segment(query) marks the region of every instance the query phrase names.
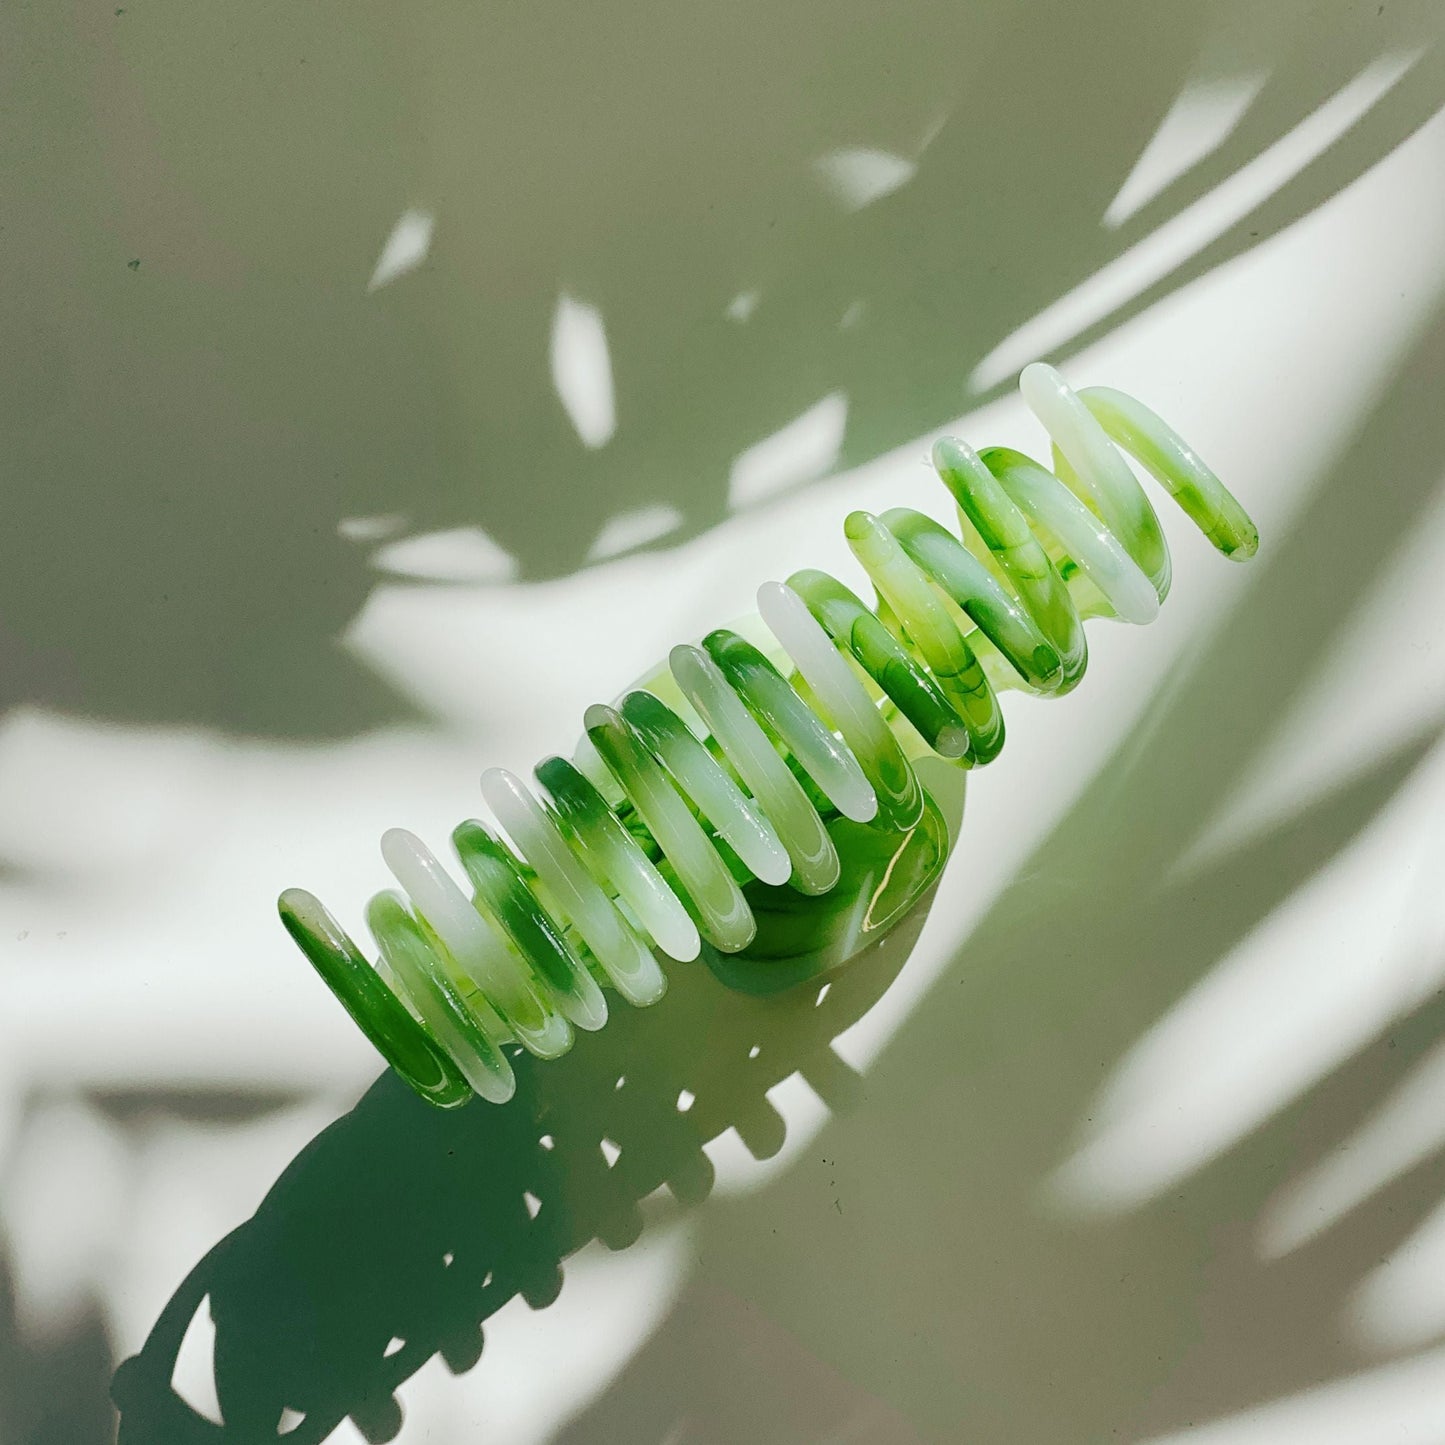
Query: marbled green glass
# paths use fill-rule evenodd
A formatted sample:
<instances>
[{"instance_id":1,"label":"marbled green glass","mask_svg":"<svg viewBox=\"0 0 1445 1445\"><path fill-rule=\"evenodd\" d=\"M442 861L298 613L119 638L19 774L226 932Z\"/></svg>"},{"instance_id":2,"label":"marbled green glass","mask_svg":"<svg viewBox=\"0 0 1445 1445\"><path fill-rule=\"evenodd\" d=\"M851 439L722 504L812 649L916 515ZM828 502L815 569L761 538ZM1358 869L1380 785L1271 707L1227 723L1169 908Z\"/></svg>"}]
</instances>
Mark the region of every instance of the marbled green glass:
<instances>
[{"instance_id":1,"label":"marbled green glass","mask_svg":"<svg viewBox=\"0 0 1445 1445\"><path fill-rule=\"evenodd\" d=\"M277 903L283 925L362 1030L399 1075L427 1101L446 1107L465 1101L471 1095L468 1086L450 1058L405 1007L317 898L302 889L287 889Z\"/></svg>"},{"instance_id":2,"label":"marbled green glass","mask_svg":"<svg viewBox=\"0 0 1445 1445\"><path fill-rule=\"evenodd\" d=\"M915 827L905 832L869 827L836 813L827 825L842 864L839 880L827 894L807 896L787 887L754 880L743 891L757 921L757 932L747 949L730 955L708 947L702 954L711 971L727 986L753 994L775 993L827 974L882 938L916 903L937 879L947 859L950 844L948 828L937 804L925 795L924 813Z\"/></svg>"},{"instance_id":3,"label":"marbled green glass","mask_svg":"<svg viewBox=\"0 0 1445 1445\"><path fill-rule=\"evenodd\" d=\"M873 607L829 573L806 569L758 591L760 617L673 649L666 663L613 706L590 707L574 758L547 758L534 770L540 796L512 773L490 769L481 788L506 837L476 819L459 824L451 839L472 898L413 835L392 829L382 851L408 896L381 893L367 911L382 957L375 969L312 895L289 889L279 904L286 927L380 1052L425 1099L447 1108L477 1095L502 1102L514 1089L509 1048L552 1058L608 1019L607 989L637 1007L655 1002L667 984L657 957L703 961L728 987L762 995L821 978L884 937L936 884L955 840L913 764L928 755L964 770L989 763L1006 740L998 692L1011 688L1060 697L1078 684L1087 666L1086 617L1148 623L1168 594L1172 568L1162 529L1123 452L1155 477L1223 554L1243 561L1258 549L1255 525L1196 453L1142 403L1108 388L1073 393L1053 369L1036 364L1021 375L1021 392L1050 435L1053 470L1010 448L975 451L952 437L935 444L932 463L957 505L958 534L908 507L848 516L846 541L875 590Z\"/></svg>"}]
</instances>

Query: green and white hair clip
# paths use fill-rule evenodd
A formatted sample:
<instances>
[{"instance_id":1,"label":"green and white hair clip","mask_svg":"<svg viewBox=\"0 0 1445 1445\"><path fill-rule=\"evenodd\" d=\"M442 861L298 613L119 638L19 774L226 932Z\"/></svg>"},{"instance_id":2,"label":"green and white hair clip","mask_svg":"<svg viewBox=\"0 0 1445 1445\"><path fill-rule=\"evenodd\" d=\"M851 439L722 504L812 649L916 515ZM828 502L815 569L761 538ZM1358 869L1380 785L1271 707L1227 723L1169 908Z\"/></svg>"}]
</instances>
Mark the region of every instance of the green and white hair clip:
<instances>
[{"instance_id":1,"label":"green and white hair clip","mask_svg":"<svg viewBox=\"0 0 1445 1445\"><path fill-rule=\"evenodd\" d=\"M450 1108L476 1095L503 1103L516 1088L508 1048L552 1059L608 1020L607 989L636 1007L656 1003L667 987L658 954L683 962L701 957L728 986L764 994L820 977L874 943L916 906L941 872L951 846L947 824L912 764L928 753L966 769L994 759L1006 736L997 693L1007 687L1060 697L1079 683L1088 660L1083 621L1096 616L1147 624L1170 590L1170 557L1158 520L1121 449L1160 482L1223 555L1244 561L1257 551L1258 531L1233 496L1170 427L1140 402L1108 387L1073 392L1054 369L1037 363L1021 373L1021 394L1052 439L1052 470L1007 447L978 452L950 437L933 446L932 463L957 505L959 536L912 508L852 513L844 522L848 544L876 590L872 606L831 575L807 569L758 590L758 618L685 645L615 705L589 707L574 758L549 757L533 770L537 790L502 768L482 774L482 794L503 831L471 818L451 835L471 896L417 836L395 828L382 837L382 855L403 891L377 894L366 913L381 956L374 966L313 894L291 888L278 900L284 926L386 1060L425 1100Z\"/></svg>"}]
</instances>

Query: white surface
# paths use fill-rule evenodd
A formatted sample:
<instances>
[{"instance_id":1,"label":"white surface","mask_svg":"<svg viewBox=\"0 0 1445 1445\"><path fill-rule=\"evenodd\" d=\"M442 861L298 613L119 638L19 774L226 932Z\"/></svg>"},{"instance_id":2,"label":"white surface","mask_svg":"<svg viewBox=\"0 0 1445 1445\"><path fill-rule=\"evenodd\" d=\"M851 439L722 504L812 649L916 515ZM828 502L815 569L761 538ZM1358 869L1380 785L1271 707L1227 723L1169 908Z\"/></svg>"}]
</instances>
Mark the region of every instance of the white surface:
<instances>
[{"instance_id":1,"label":"white surface","mask_svg":"<svg viewBox=\"0 0 1445 1445\"><path fill-rule=\"evenodd\" d=\"M1363 1115L1319 1092L1349 1059L1438 993L1444 966L1445 756L1438 742L1445 649L1440 471L1427 507L1339 629L1320 666L1267 704L1268 727L1171 879L1182 885L1349 784L1396 746L1418 740L1421 756L1386 804L1126 1041L1100 1044L1092 1085L1042 1123L1002 1088L944 1098L921 1072L912 1090L913 1155L964 1110L1025 1151L1015 1233L989 1244L987 1217L967 1230L1004 1277L944 1303L927 1292L937 1235L900 1238L880 1210L849 1215L799 1202L799 1169L846 1154L883 1116L873 1094L837 1119L799 1075L768 1091L788 1136L772 1158L755 1159L732 1130L708 1146L719 1176L712 1200L683 1220L666 1211L632 1250L577 1255L557 1304L532 1313L518 1299L487 1320L481 1363L458 1379L434 1360L402 1389L402 1441L617 1439L557 1432L602 1402L643 1431L675 1398L626 1380L695 1278L718 1280L786 1327L799 1349L935 1438L1053 1440L1040 1394L1079 1416L1079 1436L1226 1445L1445 1439L1439 1214L1378 1227L1385 1253L1335 1287L1310 1239L1359 1218L1379 1192L1438 1156L1443 1077L1437 1053L1385 1085ZM505 546L478 524L391 537L374 552L375 584L340 639L349 659L415 705L417 719L327 743L106 720L48 704L16 706L0 723L0 916L6 988L0 1019L0 1206L18 1337L42 1357L96 1310L115 1361L137 1352L164 1303L201 1254L248 1215L301 1146L372 1083L376 1058L280 934L270 902L285 884L312 887L351 928L384 876L376 840L392 824L436 840L479 805L478 773L570 749L585 704L608 696L679 642L747 610L757 584L808 564L855 576L840 531L849 508L912 504L946 517L943 490L920 465L934 433L814 482L840 455L851 398L832 389L733 460L726 517L671 544L671 502L619 508L591 545L598 564L555 577L522 577ZM1439 116L1275 236L1156 300L1061 363L1070 381L1135 391L1177 426L1251 509L1265 542L1250 570L1225 565L1160 501L1177 568L1174 594L1151 629L1092 628L1089 684L1058 707L1007 699L1010 745L972 791L964 841L906 971L835 1050L867 1075L953 978L975 929L1013 888L1059 889L1069 880L1019 872L1122 742L1143 748L1180 677L1234 610L1273 605L1253 626L1285 655L1301 631L1257 579L1312 525L1311 501L1352 436L1409 379L1398 372L1445 298L1445 123ZM977 385L1072 339L1256 208L1405 77L1416 51L1388 48L1286 134L1015 331L976 366ZM556 396L585 448L603 449L630 427L625 352L610 349L599 309L573 299L561 275L548 346ZM1246 70L1225 89L1186 89L1101 224L1121 226L1236 131L1261 82ZM903 161L879 141L830 149L816 171L842 207L875 209L927 182L933 150ZM1060 1252L1138 1273L1151 1305L1106 1316L1112 1376L1064 1324L1097 1281L1049 1266ZM1318 1098L1314 1127L1276 1192L1261 1201L1237 1156L1254 1131ZM1256 1317L1256 1301L1282 1332L1325 1317L1335 1352L1242 1368L1226 1341ZM956 416L935 419L975 443L1039 444L1014 396L971 409L960 387ZM370 282L400 293L432 244L432 212L405 213ZM170 1093L275 1093L277 1103L244 1123L197 1122L163 1107ZM1044 1062L1087 1036L1041 1003L999 1051ZM827 1272L868 1275L865 1368L839 1339ZM1001 1341L1023 1331L1033 1350L960 1415L993 1321ZM771 287L742 266L710 308L751 329L767 315ZM701 1403L677 1412L668 1441L740 1439ZM1349 497L1363 540L1395 475L1363 475ZM813 1252L795 1274L754 1275L779 1230ZM930 1164L960 1211L981 1154ZM1419 466L1440 468L1439 418L1419 415ZM137 1126L118 1123L104 1101L126 1092L153 1100ZM1214 1192L1179 1225L1151 1210L1199 1188ZM1329 577L1316 578L1298 616L1313 619L1335 605ZM1227 1288L1209 1273L1215 1249L1248 1279ZM714 1399L697 1377L673 1381L677 1401ZM1160 1317L1178 1329L1155 1367ZM1069 965L1068 938L1038 968Z\"/></svg>"}]
</instances>

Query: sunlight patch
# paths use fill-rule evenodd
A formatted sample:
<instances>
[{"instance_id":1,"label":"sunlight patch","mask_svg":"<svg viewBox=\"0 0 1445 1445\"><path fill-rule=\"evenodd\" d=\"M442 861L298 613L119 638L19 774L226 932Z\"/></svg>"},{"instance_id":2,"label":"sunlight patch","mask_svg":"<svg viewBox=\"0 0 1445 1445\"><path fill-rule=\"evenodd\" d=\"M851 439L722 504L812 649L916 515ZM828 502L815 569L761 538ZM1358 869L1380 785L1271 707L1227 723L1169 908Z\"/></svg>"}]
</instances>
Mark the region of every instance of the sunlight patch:
<instances>
[{"instance_id":1,"label":"sunlight patch","mask_svg":"<svg viewBox=\"0 0 1445 1445\"><path fill-rule=\"evenodd\" d=\"M1235 75L1190 79L1178 95L1105 212L1104 224L1111 229L1117 228L1189 170L1218 149L1235 130L1264 85L1268 72L1261 71Z\"/></svg>"},{"instance_id":2,"label":"sunlight patch","mask_svg":"<svg viewBox=\"0 0 1445 1445\"><path fill-rule=\"evenodd\" d=\"M372 559L374 567L394 575L438 582L497 584L514 580L518 572L518 561L480 527L471 526L443 531L420 534L390 543L377 550Z\"/></svg>"},{"instance_id":3,"label":"sunlight patch","mask_svg":"<svg viewBox=\"0 0 1445 1445\"><path fill-rule=\"evenodd\" d=\"M1445 1045L1440 1045L1416 1067L1412 1074L1354 1134L1328 1153L1321 1162L1285 1187L1264 1209L1259 1230L1259 1251L1264 1258L1279 1258L1322 1234L1381 1190L1445 1147Z\"/></svg>"},{"instance_id":4,"label":"sunlight patch","mask_svg":"<svg viewBox=\"0 0 1445 1445\"><path fill-rule=\"evenodd\" d=\"M1416 997L1424 984L1415 951L1398 948L1399 924L1411 894L1414 870L1401 867L1395 830L1403 803L1397 800L1317 873L1287 896L1131 1048L1087 1113L1090 1119L1082 1144L1051 1181L1055 1196L1075 1213L1112 1212L1136 1208L1170 1189L1227 1150L1350 1057ZM1358 906L1361 896L1373 900L1368 910Z\"/></svg>"},{"instance_id":5,"label":"sunlight patch","mask_svg":"<svg viewBox=\"0 0 1445 1445\"><path fill-rule=\"evenodd\" d=\"M431 246L435 224L435 216L422 210L410 209L403 213L388 236L367 287L368 294L375 291L416 268L426 259Z\"/></svg>"},{"instance_id":6,"label":"sunlight patch","mask_svg":"<svg viewBox=\"0 0 1445 1445\"><path fill-rule=\"evenodd\" d=\"M746 322L754 312L759 300L759 293L754 290L746 290L735 295L729 303L725 312L727 319L740 323Z\"/></svg>"},{"instance_id":7,"label":"sunlight patch","mask_svg":"<svg viewBox=\"0 0 1445 1445\"><path fill-rule=\"evenodd\" d=\"M393 513L341 518L337 525L337 532L343 539L358 543L378 541L404 528L407 521L406 514Z\"/></svg>"},{"instance_id":8,"label":"sunlight patch","mask_svg":"<svg viewBox=\"0 0 1445 1445\"><path fill-rule=\"evenodd\" d=\"M1436 1351L1364 1373L1344 1376L1218 1419L1150 1438L1142 1445L1403 1445L1412 1441L1439 1441L1445 1428L1445 1351Z\"/></svg>"},{"instance_id":9,"label":"sunlight patch","mask_svg":"<svg viewBox=\"0 0 1445 1445\"><path fill-rule=\"evenodd\" d=\"M838 461L846 428L848 410L846 393L840 391L831 393L776 432L739 454L732 464L729 480L729 506L734 510L749 507L828 473Z\"/></svg>"},{"instance_id":10,"label":"sunlight patch","mask_svg":"<svg viewBox=\"0 0 1445 1445\"><path fill-rule=\"evenodd\" d=\"M564 293L559 298L553 321L550 355L553 384L559 399L582 443L592 450L602 447L612 438L616 427L613 376L605 327L599 310Z\"/></svg>"},{"instance_id":11,"label":"sunlight patch","mask_svg":"<svg viewBox=\"0 0 1445 1445\"><path fill-rule=\"evenodd\" d=\"M916 164L894 153L872 148L845 148L826 153L815 162L815 170L825 190L848 212L858 211L898 190L912 180L917 170Z\"/></svg>"},{"instance_id":12,"label":"sunlight patch","mask_svg":"<svg viewBox=\"0 0 1445 1445\"><path fill-rule=\"evenodd\" d=\"M683 521L681 511L668 504L655 504L622 513L610 519L603 527L589 549L586 559L596 561L617 556L657 540L676 530Z\"/></svg>"},{"instance_id":13,"label":"sunlight patch","mask_svg":"<svg viewBox=\"0 0 1445 1445\"><path fill-rule=\"evenodd\" d=\"M1348 132L1412 68L1421 51L1380 56L1291 130L1203 196L1174 215L1056 301L1024 323L980 361L969 379L972 390L980 393L1008 379L1029 362L1046 356L1109 316L1180 267L1264 203Z\"/></svg>"},{"instance_id":14,"label":"sunlight patch","mask_svg":"<svg viewBox=\"0 0 1445 1445\"><path fill-rule=\"evenodd\" d=\"M218 1425L223 1424L214 1378L215 1328L208 1295L203 1298L182 1339L171 1378L171 1387L182 1401L207 1420Z\"/></svg>"},{"instance_id":15,"label":"sunlight patch","mask_svg":"<svg viewBox=\"0 0 1445 1445\"><path fill-rule=\"evenodd\" d=\"M1400 1353L1417 1348L1445 1333L1445 1205L1439 1205L1395 1253L1365 1278L1355 1293L1351 1312L1357 1336L1369 1347L1382 1353Z\"/></svg>"}]
</instances>

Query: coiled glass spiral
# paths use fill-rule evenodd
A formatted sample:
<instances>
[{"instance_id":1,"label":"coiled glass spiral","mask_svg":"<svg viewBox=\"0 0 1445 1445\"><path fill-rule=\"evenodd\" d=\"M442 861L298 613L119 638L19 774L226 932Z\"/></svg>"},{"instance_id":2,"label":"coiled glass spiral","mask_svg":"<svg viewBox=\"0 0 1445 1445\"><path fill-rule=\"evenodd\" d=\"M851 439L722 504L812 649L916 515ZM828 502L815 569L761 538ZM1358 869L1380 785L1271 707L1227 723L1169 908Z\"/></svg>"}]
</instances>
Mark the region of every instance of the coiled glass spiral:
<instances>
[{"instance_id":1,"label":"coiled glass spiral","mask_svg":"<svg viewBox=\"0 0 1445 1445\"><path fill-rule=\"evenodd\" d=\"M1006 736L997 693L1008 686L1057 697L1077 685L1086 667L1085 617L1150 622L1170 589L1170 558L1157 518L1122 451L1159 480L1221 553L1242 560L1255 553L1259 535L1243 509L1193 451L1142 403L1106 387L1074 393L1054 369L1036 363L1021 374L1021 393L1052 439L1052 470L1005 447L976 452L951 437L933 447L932 463L957 504L960 535L907 507L846 518L846 539L877 593L872 608L835 577L809 569L759 589L758 611L776 647L724 628L671 652L667 668L613 706L590 707L575 758L549 757L534 770L538 792L500 768L482 775L482 794L507 837L473 818L451 835L471 897L415 835L394 829L382 838L382 855L404 893L380 893L367 910L381 958L374 968L316 898L295 888L280 896L280 915L297 943L396 1071L430 1102L451 1107L475 1094L503 1102L516 1087L506 1045L549 1059L607 1020L605 985L638 1007L656 1002L667 984L654 952L679 960L743 953L757 937L757 886L815 898L840 884L839 822L904 839L919 829L931 804L910 761L926 750L968 768L996 757Z\"/></svg>"}]
</instances>

